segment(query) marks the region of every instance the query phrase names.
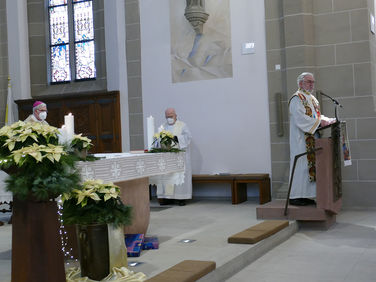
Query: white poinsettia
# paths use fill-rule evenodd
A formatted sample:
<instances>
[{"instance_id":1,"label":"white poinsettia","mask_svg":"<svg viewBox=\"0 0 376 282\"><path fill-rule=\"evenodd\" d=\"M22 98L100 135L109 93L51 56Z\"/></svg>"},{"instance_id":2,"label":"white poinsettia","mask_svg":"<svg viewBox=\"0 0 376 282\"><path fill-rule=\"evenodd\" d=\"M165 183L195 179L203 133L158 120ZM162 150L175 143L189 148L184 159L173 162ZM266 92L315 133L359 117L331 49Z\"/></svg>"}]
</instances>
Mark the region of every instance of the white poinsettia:
<instances>
[{"instance_id":1,"label":"white poinsettia","mask_svg":"<svg viewBox=\"0 0 376 282\"><path fill-rule=\"evenodd\" d=\"M56 161L58 163L62 155L66 155L67 154L64 150L64 147L60 145L56 145L48 144L46 148L46 145L43 149L43 152L47 153L43 156L48 159L52 162Z\"/></svg>"},{"instance_id":2,"label":"white poinsettia","mask_svg":"<svg viewBox=\"0 0 376 282\"><path fill-rule=\"evenodd\" d=\"M33 139L35 143L39 143L38 137L43 136L47 140L52 137L57 138L58 130L57 128L44 124L34 122L28 123L23 122L19 121L9 126L5 126L0 129L0 137L7 137L3 144L4 147L8 147L8 151L12 152L16 146L16 144L23 144L29 137Z\"/></svg>"},{"instance_id":3,"label":"white poinsettia","mask_svg":"<svg viewBox=\"0 0 376 282\"><path fill-rule=\"evenodd\" d=\"M84 136L81 135L83 134L76 134L78 135L74 135L71 143L73 147L77 147L81 149L81 148L85 149L89 149L93 146L92 145L91 139L88 138Z\"/></svg>"},{"instance_id":4,"label":"white poinsettia","mask_svg":"<svg viewBox=\"0 0 376 282\"><path fill-rule=\"evenodd\" d=\"M113 183L108 183L110 184L107 184L101 188L100 187L99 193L104 194L104 201L106 201L112 198L116 198L115 199L119 196L120 190L117 186L112 184Z\"/></svg>"},{"instance_id":5,"label":"white poinsettia","mask_svg":"<svg viewBox=\"0 0 376 282\"><path fill-rule=\"evenodd\" d=\"M100 201L100 198L96 192L95 189L88 189L78 190L76 189L72 191L76 194L77 200L77 205L81 203L81 206L84 207L87 203L87 198L90 198L96 201Z\"/></svg>"},{"instance_id":6,"label":"white poinsettia","mask_svg":"<svg viewBox=\"0 0 376 282\"><path fill-rule=\"evenodd\" d=\"M179 151L178 147L178 143L175 136L174 136L172 132L166 130L162 130L154 135L154 140L152 144L153 149L161 149L169 151L176 150L174 151Z\"/></svg>"},{"instance_id":7,"label":"white poinsettia","mask_svg":"<svg viewBox=\"0 0 376 282\"><path fill-rule=\"evenodd\" d=\"M26 123L25 126L26 129L29 129L36 133L44 136L45 137L51 137L49 136L57 137L58 132L59 133L57 128L46 124L34 122L30 122L32 123Z\"/></svg>"},{"instance_id":8,"label":"white poinsettia","mask_svg":"<svg viewBox=\"0 0 376 282\"><path fill-rule=\"evenodd\" d=\"M97 188L102 186L103 184L103 180L97 179L93 179L91 180L87 180L83 183L83 187L86 189L97 189Z\"/></svg>"},{"instance_id":9,"label":"white poinsettia","mask_svg":"<svg viewBox=\"0 0 376 282\"><path fill-rule=\"evenodd\" d=\"M9 175L9 182L7 185L7 190L12 191L13 195L22 198L31 196L38 200L44 201L55 198L62 194L69 195L71 191L79 185L79 177L78 172L75 167L76 157L71 155L67 148L58 144L58 129L52 126L36 122L28 122L18 121L11 125L0 128L0 169L6 171Z\"/></svg>"},{"instance_id":10,"label":"white poinsettia","mask_svg":"<svg viewBox=\"0 0 376 282\"><path fill-rule=\"evenodd\" d=\"M87 205L87 201L89 198L95 201L100 201L102 200L106 201L112 198L117 199L120 193L120 188L112 183L103 183L103 180L88 180L82 183L81 189L77 189L73 190L71 194L67 194L63 195L62 200L63 202L70 199L75 198L77 199L77 205L81 204L81 208Z\"/></svg>"},{"instance_id":11,"label":"white poinsettia","mask_svg":"<svg viewBox=\"0 0 376 282\"><path fill-rule=\"evenodd\" d=\"M39 145L35 143L34 143L30 146L24 147L18 150L12 151L11 156L16 164L19 164L22 158L26 158L28 155L33 157L37 162L40 162L45 158L49 159L52 162L58 162L60 159L62 155L66 155L67 154L64 150L63 146L57 145L48 144L47 146L43 145Z\"/></svg>"}]
</instances>

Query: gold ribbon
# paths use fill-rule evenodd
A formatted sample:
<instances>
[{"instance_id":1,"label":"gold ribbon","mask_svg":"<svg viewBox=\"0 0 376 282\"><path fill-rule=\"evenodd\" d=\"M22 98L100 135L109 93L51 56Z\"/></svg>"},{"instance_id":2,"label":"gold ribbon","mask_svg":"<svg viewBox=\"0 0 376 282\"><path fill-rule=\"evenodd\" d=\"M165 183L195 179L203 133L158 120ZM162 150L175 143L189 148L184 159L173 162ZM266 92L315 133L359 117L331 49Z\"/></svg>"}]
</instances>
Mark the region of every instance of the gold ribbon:
<instances>
[{"instance_id":1,"label":"gold ribbon","mask_svg":"<svg viewBox=\"0 0 376 282\"><path fill-rule=\"evenodd\" d=\"M146 275L141 272L136 273L124 267L116 268L118 267L113 267L111 272L108 276L101 280L101 281L124 282L142 282L146 280L147 279ZM81 277L81 272L79 267L73 267L75 268L70 268L66 270L66 281L69 282L94 282L97 280L91 280L90 278L86 277Z\"/></svg>"}]
</instances>

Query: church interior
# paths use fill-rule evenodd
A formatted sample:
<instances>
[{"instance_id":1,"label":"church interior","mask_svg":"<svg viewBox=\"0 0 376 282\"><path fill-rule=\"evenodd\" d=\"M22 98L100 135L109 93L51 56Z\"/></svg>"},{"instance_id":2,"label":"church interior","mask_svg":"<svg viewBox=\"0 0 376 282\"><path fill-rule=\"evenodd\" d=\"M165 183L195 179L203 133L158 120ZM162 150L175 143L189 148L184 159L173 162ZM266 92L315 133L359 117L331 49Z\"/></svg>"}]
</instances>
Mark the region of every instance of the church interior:
<instances>
[{"instance_id":1,"label":"church interior","mask_svg":"<svg viewBox=\"0 0 376 282\"><path fill-rule=\"evenodd\" d=\"M124 234L141 234L158 239L159 248L142 250L138 255L126 257L126 267L134 277L132 281L295 281L375 281L376 230L376 41L375 32L376 0L133 0L1 0L0 6L0 128L27 118L34 110L35 101L43 101L47 106L47 123L61 130L67 125L66 114L74 114L74 133L88 137L92 143L89 155L104 159L78 163L82 179L99 178L119 185L120 197L134 212L132 225L124 228ZM342 125L338 137L333 125L324 130L320 140L329 140L328 147L316 152L317 194L315 206L299 207L287 204L291 186L290 125L289 100L298 89L297 77L306 71L315 75L314 93L323 115L334 118ZM16 237L25 246L35 230L31 227L20 237L20 205L6 189L8 173L0 172L0 281L80 281L68 276L53 280L34 280L37 271L16 265L14 258L48 256L40 251L37 256L27 248L15 248ZM151 154L153 136L170 125L166 109L172 109L173 124L180 121L187 126L188 145L183 151ZM238 233L260 234L255 227L263 223L286 225L253 242L232 242ZM80 266L79 256L63 254L63 271ZM171 196L171 182L177 194L178 186L190 183L190 192L180 197ZM179 127L174 134L181 147L184 143ZM183 270L172 267L186 260L189 268ZM76 237L75 231L68 231L68 236ZM193 265L202 262L202 271ZM344 141L348 150L345 156L343 149Z\"/></svg>"}]
</instances>

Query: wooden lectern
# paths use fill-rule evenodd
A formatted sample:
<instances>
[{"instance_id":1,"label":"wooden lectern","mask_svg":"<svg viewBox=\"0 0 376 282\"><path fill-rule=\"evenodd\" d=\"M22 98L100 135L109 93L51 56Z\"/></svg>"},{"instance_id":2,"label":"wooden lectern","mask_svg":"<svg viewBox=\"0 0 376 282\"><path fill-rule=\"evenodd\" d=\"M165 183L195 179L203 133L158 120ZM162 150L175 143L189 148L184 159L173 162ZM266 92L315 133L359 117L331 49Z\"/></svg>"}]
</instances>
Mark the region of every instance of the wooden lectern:
<instances>
[{"instance_id":1,"label":"wooden lectern","mask_svg":"<svg viewBox=\"0 0 376 282\"><path fill-rule=\"evenodd\" d=\"M339 212L342 202L342 190L341 167L340 133L340 121L318 130L331 129L331 137L327 138L315 139L316 148L323 148L320 150L316 151L316 203L318 209L322 209L329 213L336 214Z\"/></svg>"},{"instance_id":2,"label":"wooden lectern","mask_svg":"<svg viewBox=\"0 0 376 282\"><path fill-rule=\"evenodd\" d=\"M257 219L282 219L297 220L302 226L327 228L336 222L336 215L340 210L342 202L341 160L340 147L340 121L333 124L319 129L318 130L319 133L330 131L330 137L319 138L315 140L316 152L316 187L317 191L316 206L312 205L304 206L289 206L289 195L293 178L291 175L288 195L286 200L274 200L256 208ZM301 157L305 157L306 153L302 153L295 157L296 160Z\"/></svg>"}]
</instances>

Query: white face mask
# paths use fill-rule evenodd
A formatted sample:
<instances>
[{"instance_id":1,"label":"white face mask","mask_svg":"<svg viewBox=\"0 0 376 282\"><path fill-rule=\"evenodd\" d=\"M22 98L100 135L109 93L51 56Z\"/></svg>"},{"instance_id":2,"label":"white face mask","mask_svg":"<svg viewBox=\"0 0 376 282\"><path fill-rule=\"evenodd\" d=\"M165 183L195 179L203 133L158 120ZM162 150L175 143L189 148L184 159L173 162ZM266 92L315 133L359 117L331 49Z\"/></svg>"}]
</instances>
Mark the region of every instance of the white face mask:
<instances>
[{"instance_id":1,"label":"white face mask","mask_svg":"<svg viewBox=\"0 0 376 282\"><path fill-rule=\"evenodd\" d=\"M47 112L41 112L40 114L39 112L39 117L41 120L45 120L47 116Z\"/></svg>"},{"instance_id":2,"label":"white face mask","mask_svg":"<svg viewBox=\"0 0 376 282\"><path fill-rule=\"evenodd\" d=\"M173 118L167 118L167 122L169 125L173 125L175 121Z\"/></svg>"}]
</instances>

